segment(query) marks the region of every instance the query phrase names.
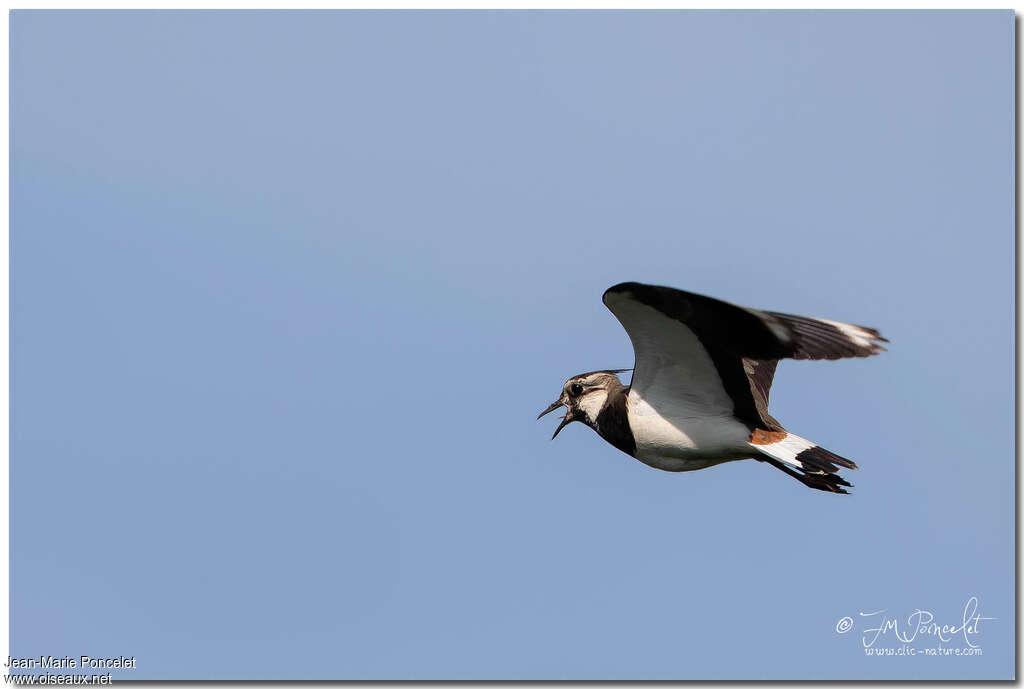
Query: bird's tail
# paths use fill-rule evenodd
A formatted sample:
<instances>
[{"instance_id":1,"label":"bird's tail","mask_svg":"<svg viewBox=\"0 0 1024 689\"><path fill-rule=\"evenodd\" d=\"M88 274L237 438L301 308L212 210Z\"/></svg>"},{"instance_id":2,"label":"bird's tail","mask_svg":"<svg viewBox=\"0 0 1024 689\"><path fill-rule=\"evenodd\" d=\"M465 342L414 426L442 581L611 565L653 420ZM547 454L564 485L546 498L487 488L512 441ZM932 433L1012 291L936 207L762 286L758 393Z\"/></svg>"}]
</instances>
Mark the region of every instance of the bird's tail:
<instances>
[{"instance_id":1,"label":"bird's tail","mask_svg":"<svg viewBox=\"0 0 1024 689\"><path fill-rule=\"evenodd\" d=\"M774 431L757 429L751 436L749 443L758 453L754 458L767 462L810 487L828 492L847 493L842 487L852 487L850 483L838 475L839 467L854 469L858 468L855 463L823 448L810 441L782 430Z\"/></svg>"}]
</instances>

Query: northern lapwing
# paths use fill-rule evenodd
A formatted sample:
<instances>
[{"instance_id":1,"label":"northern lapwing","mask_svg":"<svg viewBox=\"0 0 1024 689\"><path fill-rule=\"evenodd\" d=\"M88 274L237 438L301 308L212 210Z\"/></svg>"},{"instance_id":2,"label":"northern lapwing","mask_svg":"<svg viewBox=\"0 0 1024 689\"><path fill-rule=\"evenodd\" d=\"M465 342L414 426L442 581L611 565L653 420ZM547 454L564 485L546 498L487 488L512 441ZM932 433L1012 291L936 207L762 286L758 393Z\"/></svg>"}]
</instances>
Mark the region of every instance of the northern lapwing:
<instances>
[{"instance_id":1,"label":"northern lapwing","mask_svg":"<svg viewBox=\"0 0 1024 689\"><path fill-rule=\"evenodd\" d=\"M579 420L592 428L607 442L651 467L669 471L692 471L735 460L751 458L766 462L814 489L844 494L851 484L838 475L839 467L857 469L856 464L785 430L768 412L769 391L779 359L833 359L870 356L884 350L880 342L889 342L874 329L840 322L753 309L672 288L628 282L609 288L602 300L625 328L634 348L635 361L631 383L624 386L616 375L630 369L597 371L574 376L565 382L560 397L539 415L538 419L564 405L567 410L552 439L569 423Z\"/></svg>"}]
</instances>

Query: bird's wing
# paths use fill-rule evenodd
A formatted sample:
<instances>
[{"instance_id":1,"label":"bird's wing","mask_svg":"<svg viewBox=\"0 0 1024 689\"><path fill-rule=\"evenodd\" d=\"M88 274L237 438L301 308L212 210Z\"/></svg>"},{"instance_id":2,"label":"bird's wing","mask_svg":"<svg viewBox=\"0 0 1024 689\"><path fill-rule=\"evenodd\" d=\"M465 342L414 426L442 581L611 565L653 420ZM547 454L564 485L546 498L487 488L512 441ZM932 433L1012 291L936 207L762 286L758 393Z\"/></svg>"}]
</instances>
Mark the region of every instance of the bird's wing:
<instances>
[{"instance_id":1,"label":"bird's wing","mask_svg":"<svg viewBox=\"0 0 1024 689\"><path fill-rule=\"evenodd\" d=\"M744 309L760 318L773 332L785 349L784 358L803 359L836 359L852 357L868 357L887 350L879 343L888 341L876 329L831 320L798 316L782 313Z\"/></svg>"},{"instance_id":2,"label":"bird's wing","mask_svg":"<svg viewBox=\"0 0 1024 689\"><path fill-rule=\"evenodd\" d=\"M607 290L602 300L623 325L632 341L636 358L632 387L647 400L673 400L695 415L712 416L733 413L738 418L761 427L773 428L778 424L767 415L768 394L777 360L784 358L813 359L835 359L850 356L868 356L883 350L878 341L885 341L876 330L838 322L749 309L700 295L671 288L624 282Z\"/></svg>"},{"instance_id":3,"label":"bird's wing","mask_svg":"<svg viewBox=\"0 0 1024 689\"><path fill-rule=\"evenodd\" d=\"M734 415L744 420L761 422L741 359L727 343L737 339L730 334L759 327L765 340L772 336L756 317L736 307L675 290L625 282L604 292L603 301L624 327L633 345L636 360L630 388L665 418L686 419Z\"/></svg>"},{"instance_id":4,"label":"bird's wing","mask_svg":"<svg viewBox=\"0 0 1024 689\"><path fill-rule=\"evenodd\" d=\"M781 430L781 426L768 415L769 393L778 361L774 360L763 360L743 358L742 364L747 377L755 406L762 420L769 420Z\"/></svg>"}]
</instances>

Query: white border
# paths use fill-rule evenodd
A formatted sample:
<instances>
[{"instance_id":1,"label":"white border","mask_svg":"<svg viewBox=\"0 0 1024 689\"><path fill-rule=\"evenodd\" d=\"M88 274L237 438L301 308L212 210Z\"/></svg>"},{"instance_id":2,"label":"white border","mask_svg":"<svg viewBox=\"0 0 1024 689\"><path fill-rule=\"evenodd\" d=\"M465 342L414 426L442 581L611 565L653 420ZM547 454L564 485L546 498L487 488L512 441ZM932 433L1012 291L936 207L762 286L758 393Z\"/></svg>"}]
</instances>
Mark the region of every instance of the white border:
<instances>
[{"instance_id":1,"label":"white border","mask_svg":"<svg viewBox=\"0 0 1024 689\"><path fill-rule=\"evenodd\" d=\"M520 0L493 2L448 1L437 3L420 0L395 0L376 2L332 2L307 0L300 7L304 9L656 9L764 10L773 9L821 10L920 9L956 10L1011 9L1023 17L1022 8L987 2L903 1L897 8L886 2L789 2L780 4L759 0L707 3L694 3L647 0L635 3L601 1L563 0L557 3ZM9 653L9 583L9 507L9 447L9 393L0 404L0 439L2 443L3 469L0 475L0 547L2 562L0 569L0 618L6 622L0 626L0 650L5 661ZM10 136L3 138L4 158L9 162L2 170L2 205L8 211L3 222L4 250L0 252L0 298L8 312L0 327L0 352L3 362L0 366L0 385L9 391L9 288L10 208L9 202ZM222 0L214 4L174 0L129 3L121 0L108 0L99 6L105 9L283 9L281 2ZM2 34L3 113L9 129L10 13L11 9L97 9L96 3L73 0L56 3L27 0L15 6L7 6L7 28ZM346 683L350 686L379 686L380 683ZM1020 426L1021 412L1016 408L1016 422ZM1020 70L1021 60L1016 54L1016 72ZM1018 509L1017 534L1022 525ZM477 684L460 683L458 687L473 687ZM557 686L549 683L531 683L537 686ZM1015 353L1016 367L1020 367L1019 353ZM162 686L177 686L178 683L161 682ZM1022 249L1016 245L1018 261ZM1015 175L1020 173L1015 159ZM816 681L804 686L820 686ZM1018 289L1015 298L1019 301L1021 293Z\"/></svg>"}]
</instances>

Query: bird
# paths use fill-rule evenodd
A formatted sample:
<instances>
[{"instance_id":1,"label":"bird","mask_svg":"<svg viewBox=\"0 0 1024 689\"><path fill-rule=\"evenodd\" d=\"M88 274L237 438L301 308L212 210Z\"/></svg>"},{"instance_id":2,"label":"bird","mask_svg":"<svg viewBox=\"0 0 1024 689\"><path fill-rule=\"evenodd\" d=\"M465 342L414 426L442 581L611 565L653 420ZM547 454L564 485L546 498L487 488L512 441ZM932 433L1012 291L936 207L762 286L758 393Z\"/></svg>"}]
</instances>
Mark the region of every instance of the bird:
<instances>
[{"instance_id":1,"label":"bird","mask_svg":"<svg viewBox=\"0 0 1024 689\"><path fill-rule=\"evenodd\" d=\"M819 318L813 318L748 308L684 290L626 281L605 290L602 300L628 333L636 356L633 369L608 369L580 374L567 379L558 398L540 414L538 419L564 406L566 411L551 440L569 424L578 421L590 427L615 448L656 469L674 472L699 470L730 461L753 459L769 464L811 488L846 495L852 484L838 474L840 468L858 469L855 463L788 431L768 413L769 391L780 359L835 359L872 356L885 350L886 338L873 328ZM617 374L633 370L629 385L624 385Z\"/></svg>"}]
</instances>

